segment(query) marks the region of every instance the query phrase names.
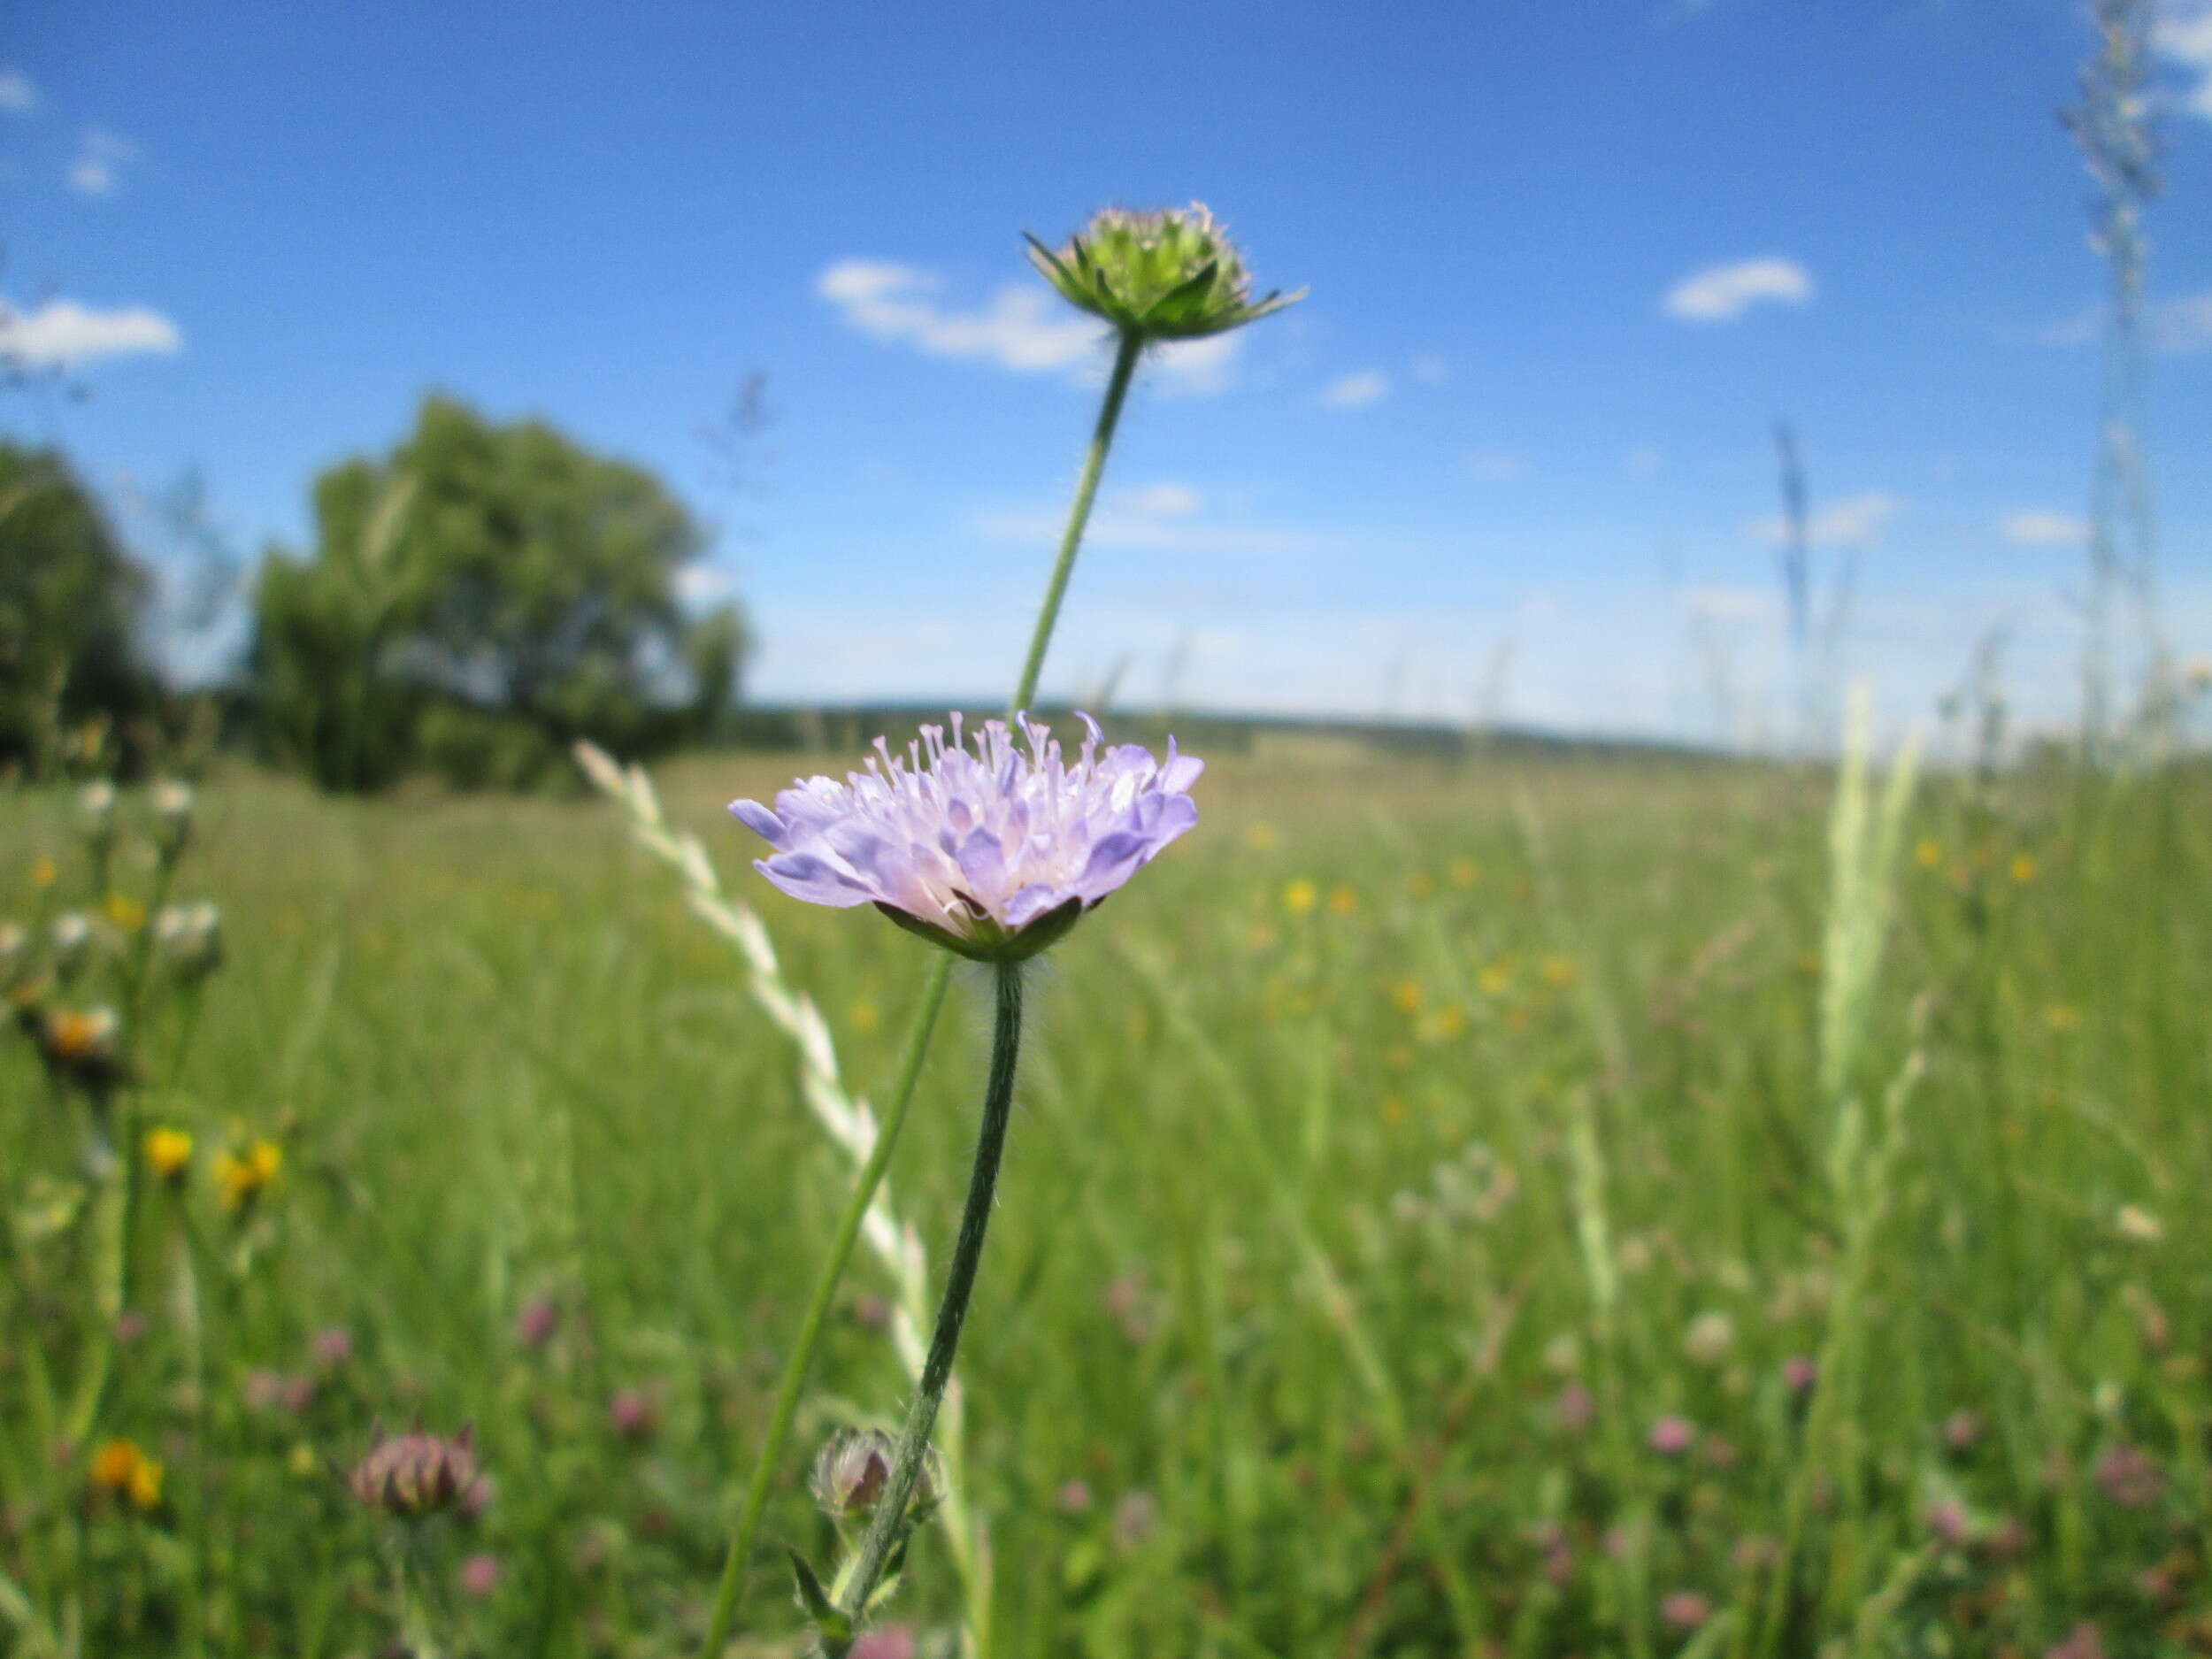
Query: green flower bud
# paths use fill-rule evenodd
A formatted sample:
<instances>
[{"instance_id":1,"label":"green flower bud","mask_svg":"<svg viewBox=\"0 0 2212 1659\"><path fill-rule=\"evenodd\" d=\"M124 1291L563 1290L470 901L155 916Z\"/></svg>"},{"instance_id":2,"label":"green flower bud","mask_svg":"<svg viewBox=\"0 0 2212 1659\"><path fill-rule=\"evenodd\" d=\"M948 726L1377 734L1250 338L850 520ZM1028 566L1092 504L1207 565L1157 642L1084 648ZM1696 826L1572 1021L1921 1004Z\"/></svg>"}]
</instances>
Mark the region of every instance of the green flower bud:
<instances>
[{"instance_id":1,"label":"green flower bud","mask_svg":"<svg viewBox=\"0 0 2212 1659\"><path fill-rule=\"evenodd\" d=\"M1256 302L1249 297L1249 278L1235 249L1202 204L1147 213L1107 208L1056 253L1030 236L1030 257L1040 272L1070 303L1108 321L1125 334L1161 341L1197 339L1227 331L1281 309L1304 296L1271 291Z\"/></svg>"}]
</instances>

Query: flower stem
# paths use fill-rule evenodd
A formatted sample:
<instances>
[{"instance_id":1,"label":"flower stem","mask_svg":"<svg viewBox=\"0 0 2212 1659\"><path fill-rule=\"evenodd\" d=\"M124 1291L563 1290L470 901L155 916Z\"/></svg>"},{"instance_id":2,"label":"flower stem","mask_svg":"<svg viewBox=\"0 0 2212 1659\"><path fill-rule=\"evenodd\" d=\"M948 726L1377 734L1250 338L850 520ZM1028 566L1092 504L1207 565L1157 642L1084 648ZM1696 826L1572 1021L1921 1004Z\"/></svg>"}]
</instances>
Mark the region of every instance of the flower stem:
<instances>
[{"instance_id":1,"label":"flower stem","mask_svg":"<svg viewBox=\"0 0 2212 1659\"><path fill-rule=\"evenodd\" d=\"M930 1438L946 1391L984 1248L1010 1114L1020 1042L1023 996L1020 964L1002 963L993 965L995 1011L989 1071L965 1206L949 1267L946 1286L918 1390L895 1448L891 1471L849 1577L841 1606L856 1621L864 1615L889 1556L906 1530L908 1505L929 1453ZM830 1659L842 1659L845 1648L833 1646Z\"/></svg>"},{"instance_id":2,"label":"flower stem","mask_svg":"<svg viewBox=\"0 0 2212 1659\"><path fill-rule=\"evenodd\" d=\"M703 1659L718 1659L743 1586L746 1563L788 1435L826 1317L907 1118L928 1044L948 991L954 957L940 951L926 979L921 1005L908 1034L885 1120L856 1181L816 1280L795 1340L782 1372L764 1442L731 1537L702 1653Z\"/></svg>"},{"instance_id":3,"label":"flower stem","mask_svg":"<svg viewBox=\"0 0 2212 1659\"><path fill-rule=\"evenodd\" d=\"M1034 695L1049 641L1090 514L1105 461L1145 339L1141 334L1126 331L1118 337L1116 356L1106 394L1082 469L1041 611L1010 709L1012 714L1026 711Z\"/></svg>"}]
</instances>

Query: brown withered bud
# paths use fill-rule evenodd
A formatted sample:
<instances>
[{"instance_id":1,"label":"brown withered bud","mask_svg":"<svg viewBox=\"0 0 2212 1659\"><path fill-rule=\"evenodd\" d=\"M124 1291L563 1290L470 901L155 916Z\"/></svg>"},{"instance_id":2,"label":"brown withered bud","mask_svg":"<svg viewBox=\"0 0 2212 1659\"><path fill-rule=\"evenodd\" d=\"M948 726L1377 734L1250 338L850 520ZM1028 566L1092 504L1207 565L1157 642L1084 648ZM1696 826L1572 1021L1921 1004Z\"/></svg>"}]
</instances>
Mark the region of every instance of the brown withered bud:
<instances>
[{"instance_id":1,"label":"brown withered bud","mask_svg":"<svg viewBox=\"0 0 2212 1659\"><path fill-rule=\"evenodd\" d=\"M401 1518L420 1518L465 1500L480 1478L472 1446L473 1425L465 1425L450 1439L427 1433L418 1425L409 1433L389 1438L376 1431L370 1448L349 1479L351 1490L364 1504Z\"/></svg>"}]
</instances>

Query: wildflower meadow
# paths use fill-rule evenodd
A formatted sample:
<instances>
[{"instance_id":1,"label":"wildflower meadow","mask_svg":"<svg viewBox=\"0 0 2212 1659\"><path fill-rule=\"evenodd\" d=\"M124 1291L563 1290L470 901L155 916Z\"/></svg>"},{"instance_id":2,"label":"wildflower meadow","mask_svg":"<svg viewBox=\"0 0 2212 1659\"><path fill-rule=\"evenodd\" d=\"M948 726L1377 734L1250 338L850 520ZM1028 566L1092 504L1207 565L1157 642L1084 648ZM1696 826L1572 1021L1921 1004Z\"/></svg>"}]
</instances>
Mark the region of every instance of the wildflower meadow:
<instances>
[{"instance_id":1,"label":"wildflower meadow","mask_svg":"<svg viewBox=\"0 0 2212 1659\"><path fill-rule=\"evenodd\" d=\"M646 472L434 394L400 446L320 475L312 561L272 550L255 587L241 690L157 686L59 577L0 591L0 1653L55 1659L2134 1659L2212 1653L2212 670L2162 632L2135 407L2149 53L2180 50L2131 0L2101 0L2069 132L2090 163L2108 293L2076 727L2018 730L1993 645L1955 692L1905 717L1840 663L1856 554L1831 560L1824 641L1807 595L1834 525L1809 512L1795 433L1778 427L1788 734L1759 743L1587 741L1486 725L1263 718L1068 689L1067 639L1094 565L1197 512L1195 489L1116 494L1131 434L1157 426L1192 455L1240 434L1178 401L1256 337L1313 350L1310 295L1202 206L1102 208L1064 235L1005 241L1018 288L957 327L933 319L935 278L879 261L833 266L821 295L927 353L1068 351L1084 409L1023 595L1003 695L923 707L757 710L741 695L748 613L696 580L701 526ZM73 575L125 571L90 498L55 461L0 446L0 540ZM976 571L931 571L957 613L1004 613ZM136 155L111 143L79 161L76 189L104 196ZM1752 260L1751 297L1806 303L1810 279ZM0 366L36 379L21 319L0 300ZM750 465L768 418L749 400L724 453ZM1670 313L1710 322L1745 295L1699 288ZM12 71L0 104L27 116L41 95ZM919 624L865 650L928 649ZM101 651L104 702L72 675Z\"/></svg>"}]
</instances>

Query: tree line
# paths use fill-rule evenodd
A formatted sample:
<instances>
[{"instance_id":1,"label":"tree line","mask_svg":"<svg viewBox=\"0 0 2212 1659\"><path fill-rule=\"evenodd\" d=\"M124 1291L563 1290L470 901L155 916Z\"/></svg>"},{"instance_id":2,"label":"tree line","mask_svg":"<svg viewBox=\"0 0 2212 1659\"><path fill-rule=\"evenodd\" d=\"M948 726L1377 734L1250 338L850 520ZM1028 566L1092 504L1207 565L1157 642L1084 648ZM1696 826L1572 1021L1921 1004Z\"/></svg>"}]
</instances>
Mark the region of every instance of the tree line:
<instances>
[{"instance_id":1,"label":"tree line","mask_svg":"<svg viewBox=\"0 0 2212 1659\"><path fill-rule=\"evenodd\" d=\"M459 787L526 787L565 774L567 748L580 737L631 754L713 736L734 716L752 638L740 605L686 603L683 579L706 548L705 529L652 472L589 450L542 420L494 423L456 398L426 397L410 433L386 455L348 458L323 471L313 486L313 547L267 549L250 585L250 640L235 669L213 692L227 736L334 791L375 791L411 775L432 774ZM83 481L60 453L0 441L0 770L35 776L65 768L89 733L111 733L125 764L173 739L180 714L141 626L153 583Z\"/></svg>"}]
</instances>

